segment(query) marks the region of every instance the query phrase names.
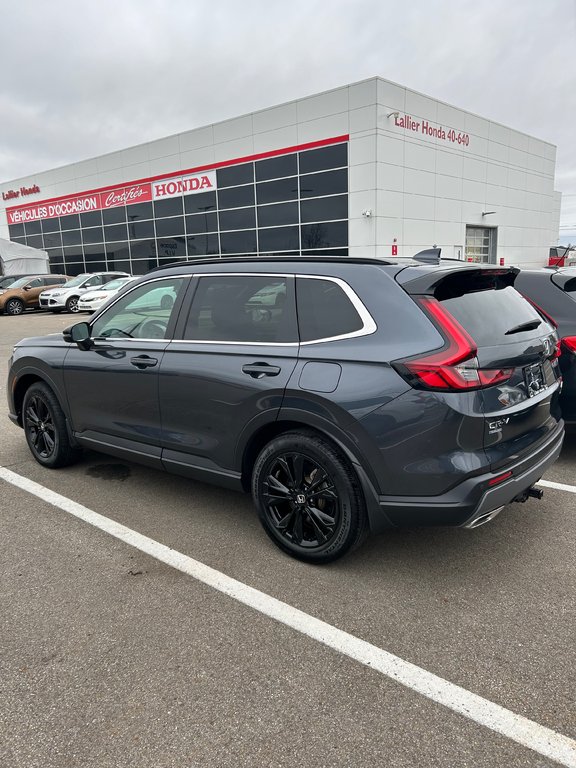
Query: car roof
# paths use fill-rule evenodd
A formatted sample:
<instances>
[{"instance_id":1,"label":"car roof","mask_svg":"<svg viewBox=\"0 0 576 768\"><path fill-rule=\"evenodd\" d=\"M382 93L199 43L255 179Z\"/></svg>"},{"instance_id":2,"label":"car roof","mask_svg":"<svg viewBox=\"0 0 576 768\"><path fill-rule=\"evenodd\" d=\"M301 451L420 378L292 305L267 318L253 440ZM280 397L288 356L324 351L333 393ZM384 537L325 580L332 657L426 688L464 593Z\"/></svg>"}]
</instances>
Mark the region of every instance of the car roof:
<instances>
[{"instance_id":1,"label":"car roof","mask_svg":"<svg viewBox=\"0 0 576 768\"><path fill-rule=\"evenodd\" d=\"M259 256L219 257L198 258L167 264L153 268L147 274L185 275L195 271L199 268L217 266L221 268L223 273L229 271L227 266L237 267L247 265L253 267L257 265L264 271L279 271L286 269L286 265L307 264L318 266L330 264L336 267L343 265L369 265L383 267L396 267L397 271L404 270L417 270L421 274L429 272L460 270L493 271L500 274L512 270L517 271L516 267L500 267L490 264L467 263L461 260L443 260L439 263L427 263L408 258L386 258L351 256L302 256L263 255Z\"/></svg>"}]
</instances>

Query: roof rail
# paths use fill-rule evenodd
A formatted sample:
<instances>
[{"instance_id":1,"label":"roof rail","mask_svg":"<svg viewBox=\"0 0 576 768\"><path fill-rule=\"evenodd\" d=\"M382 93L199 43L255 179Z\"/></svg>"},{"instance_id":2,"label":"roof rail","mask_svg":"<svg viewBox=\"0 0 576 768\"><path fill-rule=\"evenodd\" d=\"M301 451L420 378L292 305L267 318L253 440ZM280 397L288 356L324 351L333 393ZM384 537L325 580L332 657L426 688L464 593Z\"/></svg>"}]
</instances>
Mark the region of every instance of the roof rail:
<instances>
[{"instance_id":1,"label":"roof rail","mask_svg":"<svg viewBox=\"0 0 576 768\"><path fill-rule=\"evenodd\" d=\"M298 255L284 256L280 254L269 254L257 255L253 254L248 256L220 257L196 257L162 265L152 268L147 274L168 269L198 265L204 265L230 263L253 263L269 261L301 262L299 263L327 261L325 262L343 263L393 265L398 263L398 259L387 260L389 259L371 257L333 256L320 254L316 256L308 255L304 256Z\"/></svg>"}]
</instances>

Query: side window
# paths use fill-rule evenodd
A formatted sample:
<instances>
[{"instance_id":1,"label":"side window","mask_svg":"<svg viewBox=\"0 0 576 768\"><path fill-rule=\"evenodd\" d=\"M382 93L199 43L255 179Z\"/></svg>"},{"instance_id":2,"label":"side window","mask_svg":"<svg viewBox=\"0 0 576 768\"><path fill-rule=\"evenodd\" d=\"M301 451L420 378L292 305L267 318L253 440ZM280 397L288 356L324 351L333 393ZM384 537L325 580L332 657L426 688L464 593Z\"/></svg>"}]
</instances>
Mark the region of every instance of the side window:
<instances>
[{"instance_id":1,"label":"side window","mask_svg":"<svg viewBox=\"0 0 576 768\"><path fill-rule=\"evenodd\" d=\"M298 278L296 282L296 290L300 338L301 342L332 338L360 331L363 327L363 322L358 312L341 286L331 280L308 278Z\"/></svg>"},{"instance_id":2,"label":"side window","mask_svg":"<svg viewBox=\"0 0 576 768\"><path fill-rule=\"evenodd\" d=\"M101 276L103 285L104 284L106 284L111 281L116 279L121 276L120 274L116 274L112 273L113 274L106 274Z\"/></svg>"},{"instance_id":3,"label":"side window","mask_svg":"<svg viewBox=\"0 0 576 768\"><path fill-rule=\"evenodd\" d=\"M63 277L52 277L50 278L46 278L45 281L45 285L52 286L61 285L65 282L65 278Z\"/></svg>"},{"instance_id":4,"label":"side window","mask_svg":"<svg viewBox=\"0 0 576 768\"><path fill-rule=\"evenodd\" d=\"M276 343L297 342L297 335L290 281L284 276L233 276L222 275L200 277L190 311L184 335L186 340L236 342L241 343Z\"/></svg>"},{"instance_id":5,"label":"side window","mask_svg":"<svg viewBox=\"0 0 576 768\"><path fill-rule=\"evenodd\" d=\"M36 278L32 280L27 284L27 287L32 288L36 288L40 287L44 284L43 283L41 278Z\"/></svg>"},{"instance_id":6,"label":"side window","mask_svg":"<svg viewBox=\"0 0 576 768\"><path fill-rule=\"evenodd\" d=\"M94 276L85 281L82 286L84 288L91 288L99 286L102 284L102 275L94 275Z\"/></svg>"},{"instance_id":7,"label":"side window","mask_svg":"<svg viewBox=\"0 0 576 768\"><path fill-rule=\"evenodd\" d=\"M183 289L185 278L179 277L152 281L139 286L123 296L97 319L93 325L91 334L93 338L117 338L164 339L172 314L176 298Z\"/></svg>"}]
</instances>

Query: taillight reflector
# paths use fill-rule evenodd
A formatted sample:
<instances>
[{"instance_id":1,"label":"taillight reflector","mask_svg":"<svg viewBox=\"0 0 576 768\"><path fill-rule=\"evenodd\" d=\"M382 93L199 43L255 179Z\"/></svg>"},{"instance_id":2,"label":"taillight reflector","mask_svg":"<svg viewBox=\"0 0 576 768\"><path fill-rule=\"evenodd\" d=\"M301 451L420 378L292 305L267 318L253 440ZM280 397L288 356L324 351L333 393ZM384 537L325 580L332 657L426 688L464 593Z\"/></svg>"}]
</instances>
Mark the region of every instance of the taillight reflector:
<instances>
[{"instance_id":1,"label":"taillight reflector","mask_svg":"<svg viewBox=\"0 0 576 768\"><path fill-rule=\"evenodd\" d=\"M509 472L504 473L501 475L495 477L488 481L488 486L493 486L505 481L506 480L513 475L512 471L507 471Z\"/></svg>"},{"instance_id":2,"label":"taillight reflector","mask_svg":"<svg viewBox=\"0 0 576 768\"><path fill-rule=\"evenodd\" d=\"M420 297L417 301L446 339L447 345L441 350L413 358L395 361L395 368L416 387L444 391L457 391L482 388L506 381L511 377L514 369L501 369L487 370L478 368L477 345L467 332L458 322L436 299L429 297Z\"/></svg>"}]
</instances>

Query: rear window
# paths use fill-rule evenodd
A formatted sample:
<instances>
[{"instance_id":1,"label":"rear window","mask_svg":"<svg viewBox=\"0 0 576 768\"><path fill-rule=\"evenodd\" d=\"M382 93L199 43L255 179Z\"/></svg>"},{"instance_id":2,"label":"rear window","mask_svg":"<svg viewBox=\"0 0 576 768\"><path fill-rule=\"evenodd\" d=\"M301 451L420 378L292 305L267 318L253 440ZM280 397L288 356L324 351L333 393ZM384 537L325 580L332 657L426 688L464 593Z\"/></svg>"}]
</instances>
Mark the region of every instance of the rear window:
<instances>
[{"instance_id":1,"label":"rear window","mask_svg":"<svg viewBox=\"0 0 576 768\"><path fill-rule=\"evenodd\" d=\"M571 278L564 286L564 291L574 300L576 300L576 278Z\"/></svg>"},{"instance_id":2,"label":"rear window","mask_svg":"<svg viewBox=\"0 0 576 768\"><path fill-rule=\"evenodd\" d=\"M519 340L541 335L542 327L507 335L506 332L531 321L540 320L545 323L535 309L512 286L496 290L487 290L469 293L442 301L443 305L471 336L479 346L494 346L505 341Z\"/></svg>"}]
</instances>

